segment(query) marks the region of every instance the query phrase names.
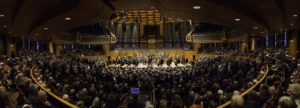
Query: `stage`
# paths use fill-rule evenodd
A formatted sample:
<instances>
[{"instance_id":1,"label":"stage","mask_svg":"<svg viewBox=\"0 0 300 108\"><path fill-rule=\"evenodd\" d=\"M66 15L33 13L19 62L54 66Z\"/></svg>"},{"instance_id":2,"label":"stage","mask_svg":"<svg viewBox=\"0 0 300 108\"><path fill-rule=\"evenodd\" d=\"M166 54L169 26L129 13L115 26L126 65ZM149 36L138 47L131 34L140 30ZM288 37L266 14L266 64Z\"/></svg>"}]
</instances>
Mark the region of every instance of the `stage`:
<instances>
[{"instance_id":1,"label":"stage","mask_svg":"<svg viewBox=\"0 0 300 108\"><path fill-rule=\"evenodd\" d=\"M136 57L136 55L140 55L152 53L161 54L165 53L169 55L173 58L175 58L180 55L184 57L184 58L188 58L189 61L192 61L196 59L203 58L208 58L217 56L215 54L211 54L199 53L195 51L191 50L172 49L163 49L165 50L159 49L161 50L117 50L111 51L105 55L93 56L84 56L83 58L97 59L106 60L104 61L113 60L118 57L123 56L129 56Z\"/></svg>"},{"instance_id":2,"label":"stage","mask_svg":"<svg viewBox=\"0 0 300 108\"><path fill-rule=\"evenodd\" d=\"M134 65L128 65L130 66L126 65L122 65L124 66L118 65L114 65L116 64L109 65L109 67L129 67L144 68L150 67L155 68L167 68L182 67L190 66L192 65L188 63L186 64L178 64L176 67L175 63L171 63L171 65L169 66L165 63L161 66L156 65L158 64L151 64L151 65L140 63L137 67Z\"/></svg>"}]
</instances>

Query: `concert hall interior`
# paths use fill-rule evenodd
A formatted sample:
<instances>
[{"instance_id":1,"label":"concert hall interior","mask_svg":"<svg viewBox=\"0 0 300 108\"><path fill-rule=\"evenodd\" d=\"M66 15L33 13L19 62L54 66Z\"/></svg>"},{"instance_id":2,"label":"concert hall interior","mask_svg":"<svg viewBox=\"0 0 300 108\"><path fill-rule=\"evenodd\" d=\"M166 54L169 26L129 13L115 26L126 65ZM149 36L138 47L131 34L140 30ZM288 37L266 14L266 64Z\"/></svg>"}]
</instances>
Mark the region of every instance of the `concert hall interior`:
<instances>
[{"instance_id":1,"label":"concert hall interior","mask_svg":"<svg viewBox=\"0 0 300 108\"><path fill-rule=\"evenodd\" d=\"M0 108L300 108L300 60L299 56L300 42L300 22L299 18L300 12L300 0L0 0Z\"/></svg>"}]
</instances>

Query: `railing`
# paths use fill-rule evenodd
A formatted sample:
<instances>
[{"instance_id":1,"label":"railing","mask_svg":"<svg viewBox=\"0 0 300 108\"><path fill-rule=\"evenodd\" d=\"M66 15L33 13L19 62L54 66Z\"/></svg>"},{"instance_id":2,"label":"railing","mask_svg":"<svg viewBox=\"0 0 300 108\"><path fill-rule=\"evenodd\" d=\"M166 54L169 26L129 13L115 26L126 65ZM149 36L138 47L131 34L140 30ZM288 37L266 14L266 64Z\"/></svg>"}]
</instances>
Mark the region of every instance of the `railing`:
<instances>
[{"instance_id":1,"label":"railing","mask_svg":"<svg viewBox=\"0 0 300 108\"><path fill-rule=\"evenodd\" d=\"M75 43L84 44L102 44L111 43L111 39L112 37L115 41L115 37L114 39L111 35L87 35L77 36L64 33L60 33L62 34L55 36L55 38L53 38L53 41L57 43L66 43L71 44Z\"/></svg>"},{"instance_id":2,"label":"railing","mask_svg":"<svg viewBox=\"0 0 300 108\"><path fill-rule=\"evenodd\" d=\"M230 31L229 34L230 34L228 38L236 38L241 37L244 33L237 30L232 30L234 31Z\"/></svg>"},{"instance_id":3,"label":"railing","mask_svg":"<svg viewBox=\"0 0 300 108\"><path fill-rule=\"evenodd\" d=\"M51 96L48 96L48 99L51 103L52 104L55 106L57 106L65 108L69 107L70 108L79 108L79 107L61 98L53 93L48 89L41 85L34 76L33 71L35 68L38 68L36 67L32 67L30 71L30 75L33 81L44 91L49 95Z\"/></svg>"},{"instance_id":4,"label":"railing","mask_svg":"<svg viewBox=\"0 0 300 108\"><path fill-rule=\"evenodd\" d=\"M258 85L262 83L262 82L266 77L269 71L269 68L267 64L266 67L266 71L264 73L263 77L261 77L257 83L256 83L251 87L239 95L243 97L258 86ZM228 101L223 104L217 107L218 108L223 108L228 107L231 103L231 101Z\"/></svg>"},{"instance_id":5,"label":"railing","mask_svg":"<svg viewBox=\"0 0 300 108\"><path fill-rule=\"evenodd\" d=\"M110 42L112 43L116 43L116 38L115 34L110 31L108 31L110 36Z\"/></svg>"},{"instance_id":6,"label":"railing","mask_svg":"<svg viewBox=\"0 0 300 108\"><path fill-rule=\"evenodd\" d=\"M192 29L186 36L186 41L189 42L193 42L192 36L193 38L192 33L194 32L195 28L196 27L192 27Z\"/></svg>"},{"instance_id":7,"label":"railing","mask_svg":"<svg viewBox=\"0 0 300 108\"><path fill-rule=\"evenodd\" d=\"M80 36L80 42L85 43L83 42L87 42L94 43L92 42L103 43L109 43L110 39L109 41L109 35L101 35L99 36Z\"/></svg>"},{"instance_id":8,"label":"railing","mask_svg":"<svg viewBox=\"0 0 300 108\"><path fill-rule=\"evenodd\" d=\"M55 43L66 43L71 44L75 42L76 38L76 37L71 34L66 33L62 33L59 35L57 35L52 38Z\"/></svg>"},{"instance_id":9,"label":"railing","mask_svg":"<svg viewBox=\"0 0 300 108\"><path fill-rule=\"evenodd\" d=\"M208 33L204 34L193 34L192 36L194 41L201 40L222 40L223 38L223 37L222 33L214 33L206 34Z\"/></svg>"}]
</instances>

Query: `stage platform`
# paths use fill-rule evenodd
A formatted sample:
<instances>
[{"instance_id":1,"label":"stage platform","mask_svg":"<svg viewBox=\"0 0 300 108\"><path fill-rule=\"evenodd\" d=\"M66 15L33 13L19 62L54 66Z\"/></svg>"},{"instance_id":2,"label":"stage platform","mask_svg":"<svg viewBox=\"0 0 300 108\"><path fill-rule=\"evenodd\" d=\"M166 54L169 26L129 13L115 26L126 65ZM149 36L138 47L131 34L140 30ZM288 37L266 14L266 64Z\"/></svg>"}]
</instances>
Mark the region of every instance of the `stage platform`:
<instances>
[{"instance_id":1,"label":"stage platform","mask_svg":"<svg viewBox=\"0 0 300 108\"><path fill-rule=\"evenodd\" d=\"M178 64L176 67L175 63L172 63L170 66L170 67L166 65L168 64L164 63L163 65L159 67L157 64L147 65L149 64L139 64L137 67L133 65L127 66L129 65L125 65L121 67L129 67L144 68L150 67L155 68L168 68L181 67L191 66L191 64ZM114 65L109 65L109 67L120 67L122 66L118 65L112 64Z\"/></svg>"},{"instance_id":2,"label":"stage platform","mask_svg":"<svg viewBox=\"0 0 300 108\"><path fill-rule=\"evenodd\" d=\"M217 56L215 54L211 54L199 53L195 51L191 50L180 50L176 49L172 50L168 49L169 50L123 50L111 51L105 55L93 56L86 56L83 58L99 59L107 61L110 60L108 59L112 60L118 57L119 56L133 56L133 57L137 55L150 53L154 53L161 54L166 53L172 57L175 58L175 57L181 55L185 57L183 58L188 58L189 61L191 61L195 59L202 58L206 58L213 57Z\"/></svg>"}]
</instances>

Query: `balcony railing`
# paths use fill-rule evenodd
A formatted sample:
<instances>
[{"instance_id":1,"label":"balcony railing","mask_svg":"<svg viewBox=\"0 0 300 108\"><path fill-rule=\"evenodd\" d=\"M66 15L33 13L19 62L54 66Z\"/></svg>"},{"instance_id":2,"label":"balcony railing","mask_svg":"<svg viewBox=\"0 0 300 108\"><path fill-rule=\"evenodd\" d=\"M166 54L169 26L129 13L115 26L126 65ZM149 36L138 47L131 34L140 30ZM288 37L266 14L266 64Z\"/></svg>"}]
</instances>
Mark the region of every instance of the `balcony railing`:
<instances>
[{"instance_id":1,"label":"balcony railing","mask_svg":"<svg viewBox=\"0 0 300 108\"><path fill-rule=\"evenodd\" d=\"M62 33L62 34L53 38L54 42L59 43L71 43L88 44L102 44L111 43L111 36L109 35L95 35L97 36L91 35L85 35L79 36L77 37L73 35L71 36L68 34Z\"/></svg>"},{"instance_id":2,"label":"balcony railing","mask_svg":"<svg viewBox=\"0 0 300 108\"><path fill-rule=\"evenodd\" d=\"M222 41L226 38L224 38L224 34L222 33L202 33L200 34L192 34L192 42L195 43L215 43L224 42Z\"/></svg>"}]
</instances>

